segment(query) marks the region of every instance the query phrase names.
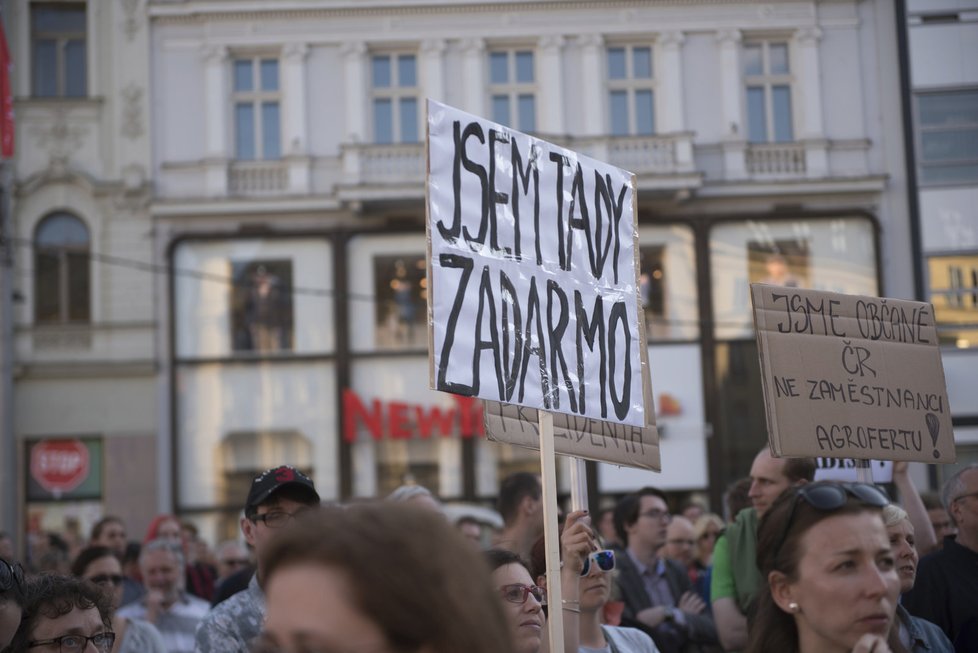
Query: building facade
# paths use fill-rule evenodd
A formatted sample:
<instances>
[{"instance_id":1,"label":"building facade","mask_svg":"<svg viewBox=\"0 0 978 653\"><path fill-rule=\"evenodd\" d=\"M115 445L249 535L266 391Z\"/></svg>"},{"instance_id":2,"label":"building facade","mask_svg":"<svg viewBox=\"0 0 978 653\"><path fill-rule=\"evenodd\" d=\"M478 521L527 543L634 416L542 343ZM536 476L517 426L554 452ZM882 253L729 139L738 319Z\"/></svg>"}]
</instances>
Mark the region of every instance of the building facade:
<instances>
[{"instance_id":1,"label":"building facade","mask_svg":"<svg viewBox=\"0 0 978 653\"><path fill-rule=\"evenodd\" d=\"M18 136L32 133L27 115L75 111L105 134L87 147L116 149L100 158L79 145L67 169L111 185L121 197L147 197L138 211L110 202L90 209L91 256L91 319L79 328L90 340L56 360L71 370L95 360L132 371L103 382L110 404L81 400L102 387L91 378L55 370L42 379L18 376L18 438L96 434L109 447L133 439L152 461L156 506L196 518L209 533L229 533L253 472L287 460L310 471L325 499L378 495L412 479L450 500L488 501L506 472L537 467L537 454L485 440L477 403L429 390L424 274L424 99L432 98L632 171L637 175L641 273L653 391L662 435L662 474L590 464L591 494L616 494L650 483L675 491L709 492L716 502L728 482L745 475L766 434L748 291L749 282L763 280L840 292L914 297L913 246L902 111L896 9L886 0L838 0L756 3L723 0L583 1L312 0L303 2L90 1L69 3L86 13L86 99L41 100L28 77L18 78ZM66 193L83 183L44 177L40 145L30 155L18 149L18 233L34 235L49 211L90 206ZM45 362L32 265L21 260L18 357L27 369ZM52 2L13 2L23 25ZM19 60L28 72L41 49L21 42ZM139 135L127 136L125 117L139 114ZM152 264L136 270L110 257ZM63 419L72 406L86 418ZM106 198L101 186L86 193Z\"/></svg>"}]
</instances>

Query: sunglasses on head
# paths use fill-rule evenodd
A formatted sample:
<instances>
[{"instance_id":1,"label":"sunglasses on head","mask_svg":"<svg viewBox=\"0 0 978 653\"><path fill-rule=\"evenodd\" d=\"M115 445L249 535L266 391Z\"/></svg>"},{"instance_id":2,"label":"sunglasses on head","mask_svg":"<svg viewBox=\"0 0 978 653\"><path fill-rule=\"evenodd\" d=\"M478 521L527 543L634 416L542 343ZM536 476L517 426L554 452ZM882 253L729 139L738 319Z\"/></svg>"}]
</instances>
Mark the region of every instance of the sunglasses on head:
<instances>
[{"instance_id":1,"label":"sunglasses on head","mask_svg":"<svg viewBox=\"0 0 978 653\"><path fill-rule=\"evenodd\" d=\"M19 563L11 564L0 557L0 590L5 592L15 588L23 594L25 581L23 569Z\"/></svg>"},{"instance_id":2,"label":"sunglasses on head","mask_svg":"<svg viewBox=\"0 0 978 653\"><path fill-rule=\"evenodd\" d=\"M615 555L613 550L598 550L590 553L585 560L580 576L588 576L591 569L592 560L600 572L609 572L615 569Z\"/></svg>"},{"instance_id":3,"label":"sunglasses on head","mask_svg":"<svg viewBox=\"0 0 978 653\"><path fill-rule=\"evenodd\" d=\"M883 491L872 485L860 483L821 481L802 485L794 488L794 498L782 533L774 550L774 558L776 562L786 540L800 500L804 501L817 510L822 511L832 511L837 510L846 504L850 495L865 505L880 508L890 503L889 499Z\"/></svg>"},{"instance_id":4,"label":"sunglasses on head","mask_svg":"<svg viewBox=\"0 0 978 653\"><path fill-rule=\"evenodd\" d=\"M525 603L529 595L532 595L539 603L544 604L546 601L546 592L543 587L535 586L529 586L521 584L511 584L503 586L499 589L500 594L504 600L512 603L521 604Z\"/></svg>"}]
</instances>

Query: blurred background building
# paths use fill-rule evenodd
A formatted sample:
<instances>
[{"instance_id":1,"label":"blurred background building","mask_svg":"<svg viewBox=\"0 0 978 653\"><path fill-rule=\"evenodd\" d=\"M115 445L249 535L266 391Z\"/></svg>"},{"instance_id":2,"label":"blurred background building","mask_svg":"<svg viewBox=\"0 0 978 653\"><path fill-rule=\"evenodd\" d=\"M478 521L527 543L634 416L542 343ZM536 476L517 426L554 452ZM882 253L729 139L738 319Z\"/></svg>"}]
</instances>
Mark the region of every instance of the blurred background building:
<instances>
[{"instance_id":1,"label":"blurred background building","mask_svg":"<svg viewBox=\"0 0 978 653\"><path fill-rule=\"evenodd\" d=\"M428 390L424 263L424 100L430 97L633 171L638 177L642 285L653 385L662 439L662 475L588 463L591 495L615 495L647 484L708 496L717 508L725 485L746 473L766 434L748 291L750 281L767 280L824 290L924 299L936 304L960 461L978 460L978 58L978 2L960 0L656 1L238 0L101 0L50 2L0 1L12 59L17 151L6 162L5 213L13 264L2 272L11 289L11 342L3 343L12 407L4 404L4 528L88 522L105 511L124 515L135 533L158 511L173 510L197 521L215 540L232 532L251 475L274 464L292 462L311 472L324 499L380 495L409 480L424 484L445 499L485 503L508 472L538 467L537 453L485 441L478 404ZM921 486L941 481L918 466Z\"/></svg>"}]
</instances>

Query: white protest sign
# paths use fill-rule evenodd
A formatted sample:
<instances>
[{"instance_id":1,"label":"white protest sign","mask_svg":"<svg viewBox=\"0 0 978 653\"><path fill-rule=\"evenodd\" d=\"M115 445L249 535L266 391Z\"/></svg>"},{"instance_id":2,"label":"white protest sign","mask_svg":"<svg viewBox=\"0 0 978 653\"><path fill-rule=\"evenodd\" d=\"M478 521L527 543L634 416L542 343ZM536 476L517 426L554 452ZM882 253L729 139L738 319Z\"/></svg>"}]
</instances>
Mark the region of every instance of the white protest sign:
<instances>
[{"instance_id":1,"label":"white protest sign","mask_svg":"<svg viewBox=\"0 0 978 653\"><path fill-rule=\"evenodd\" d=\"M556 453L580 458L657 471L662 471L657 427L643 427L598 420L591 418L558 413L554 416L554 448ZM490 401L483 401L485 432L488 439L532 449L540 449L538 414L536 409Z\"/></svg>"},{"instance_id":2,"label":"white protest sign","mask_svg":"<svg viewBox=\"0 0 978 653\"><path fill-rule=\"evenodd\" d=\"M929 303L816 291L752 283L751 290L770 442L774 455L913 461L947 463L955 460L954 442L945 379L932 307Z\"/></svg>"},{"instance_id":3,"label":"white protest sign","mask_svg":"<svg viewBox=\"0 0 978 653\"><path fill-rule=\"evenodd\" d=\"M640 321L634 175L508 128L429 100L427 209L430 382L435 390L641 427L654 425L643 325Z\"/></svg>"},{"instance_id":4,"label":"white protest sign","mask_svg":"<svg viewBox=\"0 0 978 653\"><path fill-rule=\"evenodd\" d=\"M851 458L838 459L834 458L816 458L816 470L814 480L827 480L857 482L859 478L856 460ZM892 483L893 461L871 460L870 467L873 483Z\"/></svg>"}]
</instances>

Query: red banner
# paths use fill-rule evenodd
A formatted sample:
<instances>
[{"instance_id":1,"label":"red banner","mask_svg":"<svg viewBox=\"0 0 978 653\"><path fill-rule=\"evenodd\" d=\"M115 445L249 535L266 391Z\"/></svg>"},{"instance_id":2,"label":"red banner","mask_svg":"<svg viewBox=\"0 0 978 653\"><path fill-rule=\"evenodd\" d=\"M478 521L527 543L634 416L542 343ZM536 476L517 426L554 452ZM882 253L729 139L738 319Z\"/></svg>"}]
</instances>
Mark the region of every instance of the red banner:
<instances>
[{"instance_id":1,"label":"red banner","mask_svg":"<svg viewBox=\"0 0 978 653\"><path fill-rule=\"evenodd\" d=\"M11 82L12 63L2 22L0 20L0 156L7 158L13 157L14 151L14 117L13 98Z\"/></svg>"}]
</instances>

